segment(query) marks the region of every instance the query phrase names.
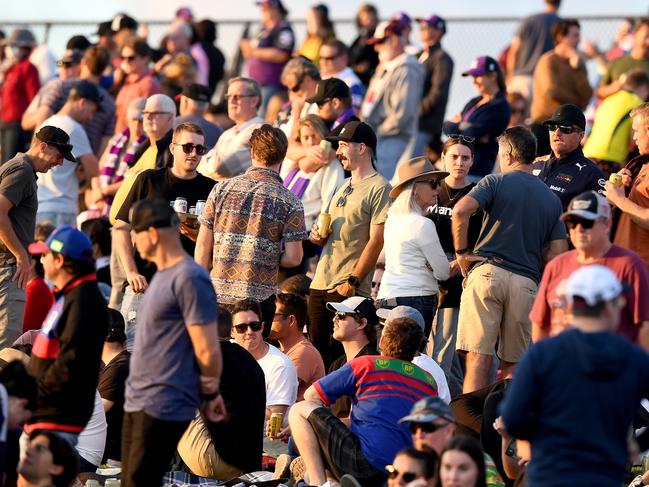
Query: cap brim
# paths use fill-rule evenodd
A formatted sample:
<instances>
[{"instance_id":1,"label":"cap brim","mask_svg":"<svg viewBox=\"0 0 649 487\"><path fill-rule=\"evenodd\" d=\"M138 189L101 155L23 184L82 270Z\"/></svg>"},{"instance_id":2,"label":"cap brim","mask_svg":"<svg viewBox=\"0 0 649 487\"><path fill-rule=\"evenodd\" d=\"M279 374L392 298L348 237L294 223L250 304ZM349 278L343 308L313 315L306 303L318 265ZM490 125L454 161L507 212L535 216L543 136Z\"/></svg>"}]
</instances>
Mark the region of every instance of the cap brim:
<instances>
[{"instance_id":1,"label":"cap brim","mask_svg":"<svg viewBox=\"0 0 649 487\"><path fill-rule=\"evenodd\" d=\"M409 182L425 176L432 175L438 175L439 179L443 179L451 173L444 171L434 170L432 171L428 171L415 176L400 182L392 188L389 194L389 198L396 198L403 189L403 186Z\"/></svg>"},{"instance_id":2,"label":"cap brim","mask_svg":"<svg viewBox=\"0 0 649 487\"><path fill-rule=\"evenodd\" d=\"M30 254L35 255L42 254L50 251L49 247L47 245L44 241L39 241L37 242L32 243L28 246L28 250Z\"/></svg>"},{"instance_id":3,"label":"cap brim","mask_svg":"<svg viewBox=\"0 0 649 487\"><path fill-rule=\"evenodd\" d=\"M565 221L565 219L571 216L576 216L584 219L591 220L595 220L601 216L590 211L580 210L571 210L573 211L568 211L561 214L560 219L561 221Z\"/></svg>"},{"instance_id":4,"label":"cap brim","mask_svg":"<svg viewBox=\"0 0 649 487\"><path fill-rule=\"evenodd\" d=\"M308 98L305 100L306 102L311 104L321 102L325 100L327 98L315 96L314 97Z\"/></svg>"},{"instance_id":5,"label":"cap brim","mask_svg":"<svg viewBox=\"0 0 649 487\"><path fill-rule=\"evenodd\" d=\"M467 76L479 76L485 74L485 73L480 70L474 69L476 70L470 69L472 70L468 70L462 73L462 76L466 77Z\"/></svg>"},{"instance_id":6,"label":"cap brim","mask_svg":"<svg viewBox=\"0 0 649 487\"><path fill-rule=\"evenodd\" d=\"M376 310L376 315L380 318L384 320L387 320L390 312L392 310L385 308L381 308Z\"/></svg>"},{"instance_id":7,"label":"cap brim","mask_svg":"<svg viewBox=\"0 0 649 487\"><path fill-rule=\"evenodd\" d=\"M65 159L71 162L76 163L77 161L75 157L72 153L71 151L73 147L68 145L68 146L63 147L59 146L55 146L59 151Z\"/></svg>"},{"instance_id":8,"label":"cap brim","mask_svg":"<svg viewBox=\"0 0 649 487\"><path fill-rule=\"evenodd\" d=\"M331 311L337 312L350 313L356 313L357 311L341 303L333 302L330 302L326 303L326 308Z\"/></svg>"}]
</instances>

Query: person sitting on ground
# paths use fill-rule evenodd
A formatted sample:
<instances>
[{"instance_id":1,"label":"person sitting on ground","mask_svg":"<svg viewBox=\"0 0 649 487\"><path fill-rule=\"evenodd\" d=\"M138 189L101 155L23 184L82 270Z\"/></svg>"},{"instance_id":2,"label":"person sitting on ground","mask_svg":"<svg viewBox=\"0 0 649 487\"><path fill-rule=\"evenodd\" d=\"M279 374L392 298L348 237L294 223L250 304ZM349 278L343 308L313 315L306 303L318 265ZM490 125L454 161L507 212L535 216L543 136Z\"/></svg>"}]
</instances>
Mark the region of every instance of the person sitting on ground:
<instances>
[{"instance_id":1,"label":"person sitting on ground","mask_svg":"<svg viewBox=\"0 0 649 487\"><path fill-rule=\"evenodd\" d=\"M393 321L381 338L380 345L384 355L358 357L317 382L305 392L305 401L296 404L289 413L289 421L294 441L306 465L307 479L313 486L325 484L327 470L338 480L345 474L351 474L364 486L379 486L384 484L387 476L385 466L393 460L397 452L411 444L411 438L406 428L397 424L398 419L411 408L416 400L429 396L437 396L437 390L433 377L422 369L410 363L417 352L423 338L423 332L417 324L410 320L399 319ZM344 394L352 396L353 402L349 428L327 407ZM347 319L349 313L339 312L340 319L346 324L353 325L356 321Z\"/></svg>"},{"instance_id":2,"label":"person sitting on ground","mask_svg":"<svg viewBox=\"0 0 649 487\"><path fill-rule=\"evenodd\" d=\"M437 460L437 454L417 450L413 448L405 448L397 453L391 465L386 466L388 473L387 487L397 487L405 484L420 487L434 487L435 472Z\"/></svg>"},{"instance_id":3,"label":"person sitting on ground","mask_svg":"<svg viewBox=\"0 0 649 487\"><path fill-rule=\"evenodd\" d=\"M305 338L302 332L306 324L307 314L307 304L300 296L292 294L279 294L276 298L276 308L269 338L279 340L280 350L288 356L294 364L297 371L298 383L297 401L303 400L306 389L325 375L324 363L320 354L310 341Z\"/></svg>"},{"instance_id":4,"label":"person sitting on ground","mask_svg":"<svg viewBox=\"0 0 649 487\"><path fill-rule=\"evenodd\" d=\"M436 478L436 487L452 487L458 485L465 487L484 487L486 484L485 464L482 456L482 452L478 442L470 437L459 436L451 440L440 455Z\"/></svg>"},{"instance_id":5,"label":"person sitting on ground","mask_svg":"<svg viewBox=\"0 0 649 487\"><path fill-rule=\"evenodd\" d=\"M185 464L196 475L221 480L227 480L238 476L246 472L252 472L261 470L262 450L262 437L259 433L263 427L266 403L265 398L265 381L264 372L253 356L237 344L230 341L232 326L232 317L228 311L219 307L217 324L223 362L223 371L220 384L220 390L228 412L227 418L217 423L211 422L202 414L197 416L190 424L178 444L178 451Z\"/></svg>"},{"instance_id":6,"label":"person sitting on ground","mask_svg":"<svg viewBox=\"0 0 649 487\"><path fill-rule=\"evenodd\" d=\"M78 463L77 456L73 448L67 441L51 431L37 431L30 434L29 446L19 465L18 471L19 475L18 484L22 487L52 486L59 487L69 487L78 474Z\"/></svg>"}]
</instances>

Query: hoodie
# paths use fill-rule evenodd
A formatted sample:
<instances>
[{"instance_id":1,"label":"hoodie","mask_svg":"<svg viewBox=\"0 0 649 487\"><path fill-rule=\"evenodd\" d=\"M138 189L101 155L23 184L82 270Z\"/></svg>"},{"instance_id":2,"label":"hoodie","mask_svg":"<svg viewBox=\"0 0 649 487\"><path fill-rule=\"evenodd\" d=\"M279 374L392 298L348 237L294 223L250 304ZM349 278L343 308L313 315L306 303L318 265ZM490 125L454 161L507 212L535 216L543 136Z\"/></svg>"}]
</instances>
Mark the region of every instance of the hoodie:
<instances>
[{"instance_id":1,"label":"hoodie","mask_svg":"<svg viewBox=\"0 0 649 487\"><path fill-rule=\"evenodd\" d=\"M519 363L514 378L500 408L507 431L515 438L531 441L532 459L527 469L530 486L569 486L578 485L619 486L623 483L628 456L626 438L641 400L649 390L649 355L628 340L609 332L585 333L577 329L570 329L557 336L534 344Z\"/></svg>"}]
</instances>

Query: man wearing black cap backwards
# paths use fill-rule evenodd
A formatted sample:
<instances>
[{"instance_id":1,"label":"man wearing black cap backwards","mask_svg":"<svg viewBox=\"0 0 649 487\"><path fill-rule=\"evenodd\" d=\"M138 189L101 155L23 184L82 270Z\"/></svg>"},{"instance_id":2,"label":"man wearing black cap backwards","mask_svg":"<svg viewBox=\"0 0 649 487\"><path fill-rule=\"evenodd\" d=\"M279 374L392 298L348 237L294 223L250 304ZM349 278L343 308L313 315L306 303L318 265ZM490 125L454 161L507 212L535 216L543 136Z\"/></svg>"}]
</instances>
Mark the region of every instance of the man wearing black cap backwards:
<instances>
[{"instance_id":1,"label":"man wearing black cap backwards","mask_svg":"<svg viewBox=\"0 0 649 487\"><path fill-rule=\"evenodd\" d=\"M547 160L534 163L533 168L533 174L541 178L560 199L565 210L572 199L583 192L592 190L601 193L606 181L605 176L599 167L583 155L581 143L586 125L585 117L580 108L572 104L565 104L558 107L552 118L542 124L549 129L552 153Z\"/></svg>"},{"instance_id":2,"label":"man wearing black cap backwards","mask_svg":"<svg viewBox=\"0 0 649 487\"><path fill-rule=\"evenodd\" d=\"M50 126L44 126L35 136L28 151L24 153L19 153L0 167L0 348L8 346L21 334L26 300L25 288L29 278L31 260L26 248L33 240L38 203L37 192L37 172L45 173L50 169L62 164L64 157L74 161L68 136L63 130Z\"/></svg>"},{"instance_id":3,"label":"man wearing black cap backwards","mask_svg":"<svg viewBox=\"0 0 649 487\"><path fill-rule=\"evenodd\" d=\"M311 241L324 247L311 286L309 309L309 330L314 344L321 354L326 366L343 353L338 343L331 340L333 313L327 311L324 305L328 302L338 302L355 295L370 297L371 279L376 261L383 246L383 232L389 204L390 185L376 170L374 164L377 140L375 133L370 126L362 122L347 122L338 136L329 138L339 143L337 155L345 170L351 171L351 177L344 182L324 208L331 216L330 229L319 229L316 224L311 231Z\"/></svg>"}]
</instances>

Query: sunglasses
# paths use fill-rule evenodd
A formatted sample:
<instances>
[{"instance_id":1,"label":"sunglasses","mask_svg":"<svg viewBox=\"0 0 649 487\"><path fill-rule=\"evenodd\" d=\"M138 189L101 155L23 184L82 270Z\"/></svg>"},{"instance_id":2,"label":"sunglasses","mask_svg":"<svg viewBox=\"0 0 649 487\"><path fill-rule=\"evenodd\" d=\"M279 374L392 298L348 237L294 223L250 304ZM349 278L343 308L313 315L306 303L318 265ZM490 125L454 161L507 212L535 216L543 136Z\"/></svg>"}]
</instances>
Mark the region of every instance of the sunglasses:
<instances>
[{"instance_id":1,"label":"sunglasses","mask_svg":"<svg viewBox=\"0 0 649 487\"><path fill-rule=\"evenodd\" d=\"M558 130L563 134L569 135L570 134L577 132L581 132L582 130L583 129L573 126L568 126L551 123L546 125L549 131L552 132Z\"/></svg>"},{"instance_id":2,"label":"sunglasses","mask_svg":"<svg viewBox=\"0 0 649 487\"><path fill-rule=\"evenodd\" d=\"M354 318L354 319L358 319L359 317L359 315L354 313L338 312L337 313L336 311L335 316L338 320L343 320L347 318L348 316Z\"/></svg>"},{"instance_id":3,"label":"sunglasses","mask_svg":"<svg viewBox=\"0 0 649 487\"><path fill-rule=\"evenodd\" d=\"M433 433L448 426L449 423L440 424L430 423L410 423L409 429L411 434L414 435L419 429L423 432L428 434Z\"/></svg>"},{"instance_id":4,"label":"sunglasses","mask_svg":"<svg viewBox=\"0 0 649 487\"><path fill-rule=\"evenodd\" d=\"M130 56L121 56L122 61L131 61L135 60L136 56L134 55Z\"/></svg>"},{"instance_id":5,"label":"sunglasses","mask_svg":"<svg viewBox=\"0 0 649 487\"><path fill-rule=\"evenodd\" d=\"M63 61L58 61L57 64L58 67L62 67L67 69L74 66L78 64L78 63Z\"/></svg>"},{"instance_id":6,"label":"sunglasses","mask_svg":"<svg viewBox=\"0 0 649 487\"><path fill-rule=\"evenodd\" d=\"M290 89L291 92L296 93L301 90L301 86L304 80L304 77L298 79L296 85L291 88Z\"/></svg>"},{"instance_id":7,"label":"sunglasses","mask_svg":"<svg viewBox=\"0 0 649 487\"><path fill-rule=\"evenodd\" d=\"M153 117L157 116L168 115L173 115L169 112L159 111L144 111L141 113L145 116Z\"/></svg>"},{"instance_id":8,"label":"sunglasses","mask_svg":"<svg viewBox=\"0 0 649 487\"><path fill-rule=\"evenodd\" d=\"M243 94L241 95L237 94L233 94L231 95L226 95L225 97L227 101L231 101L238 102L244 98L253 97L257 95L247 94Z\"/></svg>"},{"instance_id":9,"label":"sunglasses","mask_svg":"<svg viewBox=\"0 0 649 487\"><path fill-rule=\"evenodd\" d=\"M347 201L347 198L353 191L351 184L350 184L344 191L340 198L338 200L336 206L338 207L344 207Z\"/></svg>"},{"instance_id":10,"label":"sunglasses","mask_svg":"<svg viewBox=\"0 0 649 487\"><path fill-rule=\"evenodd\" d=\"M233 325L233 327L236 331L236 332L240 334L243 334L247 331L248 327L251 331L256 332L260 331L262 327L262 323L258 321L254 321L248 323Z\"/></svg>"},{"instance_id":11,"label":"sunglasses","mask_svg":"<svg viewBox=\"0 0 649 487\"><path fill-rule=\"evenodd\" d=\"M405 471L407 472L400 472L395 469L393 465L388 465L385 467L388 472L388 478L393 480L401 476L404 482L409 483L415 481L419 477L418 473L411 472Z\"/></svg>"},{"instance_id":12,"label":"sunglasses","mask_svg":"<svg viewBox=\"0 0 649 487\"><path fill-rule=\"evenodd\" d=\"M449 139L455 141L461 141L469 144L473 144L475 142L475 138L471 136L468 136L460 134L452 134L447 136Z\"/></svg>"},{"instance_id":13,"label":"sunglasses","mask_svg":"<svg viewBox=\"0 0 649 487\"><path fill-rule=\"evenodd\" d=\"M316 104L319 108L330 102L332 99L330 98L329 98L316 102Z\"/></svg>"},{"instance_id":14,"label":"sunglasses","mask_svg":"<svg viewBox=\"0 0 649 487\"><path fill-rule=\"evenodd\" d=\"M430 186L433 190L438 188L440 185L440 181L437 179L427 179L429 180L425 180L417 181L417 183L425 183L430 185Z\"/></svg>"},{"instance_id":15,"label":"sunglasses","mask_svg":"<svg viewBox=\"0 0 649 487\"><path fill-rule=\"evenodd\" d=\"M579 225L581 225L583 229L589 230L587 229L592 229L596 220L580 219L570 219L565 221L566 225L570 230L574 229Z\"/></svg>"},{"instance_id":16,"label":"sunglasses","mask_svg":"<svg viewBox=\"0 0 649 487\"><path fill-rule=\"evenodd\" d=\"M339 56L339 53L333 56L328 57L322 56L320 56L320 60L323 61L332 61L337 57Z\"/></svg>"},{"instance_id":17,"label":"sunglasses","mask_svg":"<svg viewBox=\"0 0 649 487\"><path fill-rule=\"evenodd\" d=\"M206 153L208 149L204 146L199 144L186 143L184 144L176 144L174 145L179 145L181 146L184 153L188 155L192 153L195 149L197 155L201 156L205 154Z\"/></svg>"}]
</instances>

